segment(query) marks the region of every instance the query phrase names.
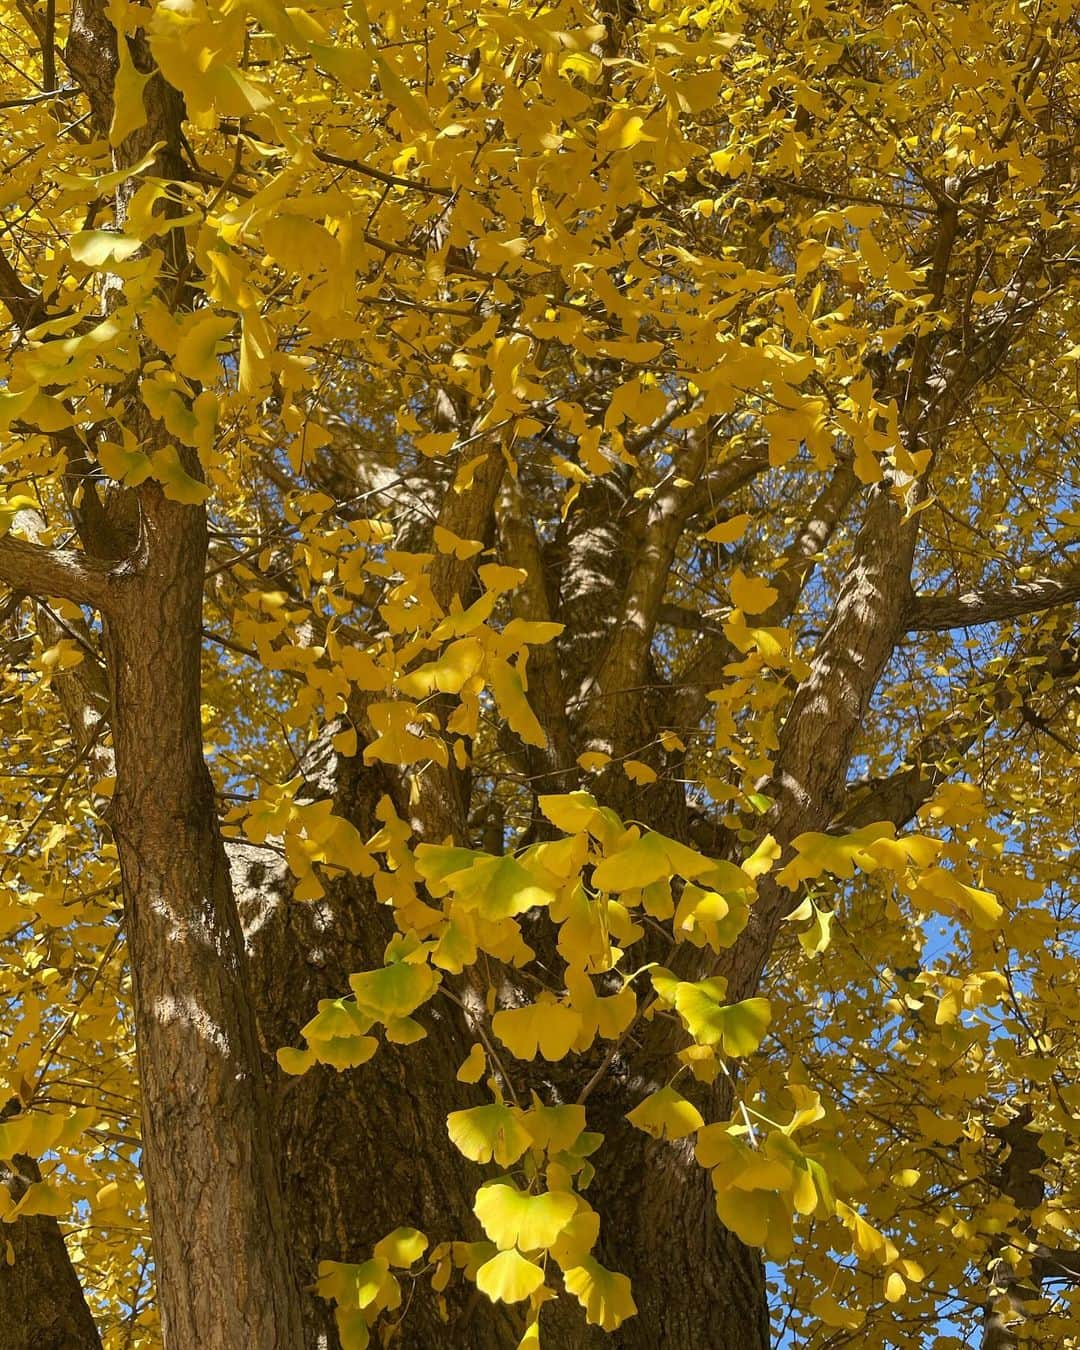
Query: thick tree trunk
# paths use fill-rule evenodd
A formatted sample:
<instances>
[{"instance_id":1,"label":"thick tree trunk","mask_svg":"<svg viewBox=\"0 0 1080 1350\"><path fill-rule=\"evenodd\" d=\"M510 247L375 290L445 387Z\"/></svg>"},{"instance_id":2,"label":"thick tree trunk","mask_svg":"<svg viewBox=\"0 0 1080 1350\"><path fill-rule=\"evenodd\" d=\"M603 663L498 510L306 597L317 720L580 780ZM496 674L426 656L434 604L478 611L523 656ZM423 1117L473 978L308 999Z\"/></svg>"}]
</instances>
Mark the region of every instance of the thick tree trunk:
<instances>
[{"instance_id":1,"label":"thick tree trunk","mask_svg":"<svg viewBox=\"0 0 1080 1350\"><path fill-rule=\"evenodd\" d=\"M416 1225L434 1242L453 1237L478 1238L471 1211L475 1190L489 1173L464 1161L447 1140L446 1113L487 1099L455 1079L471 1039L457 1008L447 1000L423 1016L430 1033L424 1043L402 1048L384 1045L369 1065L342 1073L318 1066L297 1080L278 1075L273 1111L279 1130L283 1180L296 1269L304 1295L304 1346L337 1346L331 1306L310 1290L321 1260L363 1261L379 1238L400 1224ZM724 1230L715 1217L711 1181L684 1148L650 1141L621 1118L633 1103L623 1083L612 1083L610 1091L590 1106L590 1126L608 1131L603 1177L589 1193L604 1215L599 1259L632 1277L639 1314L613 1335L588 1327L572 1299L547 1307L541 1317L544 1344L558 1350L714 1347L718 1350L766 1350L770 1339L760 1254L745 1247ZM392 925L363 882L342 878L316 903L294 902L289 878L274 854L241 844L229 848L237 898L247 934L260 1034L268 1060L278 1045L293 1044L321 998L340 997L350 972L378 965ZM451 1283L442 1308L423 1278L416 1286L395 1344L414 1350L440 1345L496 1350L513 1348L521 1332L512 1311L475 1298L459 1275ZM336 809L366 833L374 829L374 804L389 784L354 760L321 765L313 793L334 791ZM645 1206L640 1188L645 1168L659 1181Z\"/></svg>"},{"instance_id":2,"label":"thick tree trunk","mask_svg":"<svg viewBox=\"0 0 1080 1350\"><path fill-rule=\"evenodd\" d=\"M131 960L142 1102L143 1156L165 1345L176 1350L291 1350L300 1344L299 1303L293 1280L241 933L216 817L212 785L203 759L200 708L201 605L206 534L203 510L167 501L155 483L140 489L141 537L135 569L122 579L107 621L106 645L117 775L112 821L122 873L127 941Z\"/></svg>"},{"instance_id":3,"label":"thick tree trunk","mask_svg":"<svg viewBox=\"0 0 1080 1350\"><path fill-rule=\"evenodd\" d=\"M722 1226L715 1214L713 1185L708 1173L693 1159L693 1138L675 1143L652 1140L636 1131L636 1137L617 1137L603 1173L603 1222L599 1260L630 1277L639 1315L624 1324L616 1337L597 1338L597 1345L614 1343L622 1350L651 1350L661 1346L675 1350L767 1350L771 1342L763 1263L759 1252L748 1248ZM650 1180L647 1189L640 1184L645 1176ZM601 1204L599 1192L592 1201Z\"/></svg>"},{"instance_id":4,"label":"thick tree trunk","mask_svg":"<svg viewBox=\"0 0 1080 1350\"><path fill-rule=\"evenodd\" d=\"M481 1090L456 1082L455 1073L472 1043L459 1008L448 999L438 999L420 1014L430 1033L422 1043L404 1047L384 1044L370 1064L342 1072L318 1065L298 1079L283 1075L272 1059L277 1047L299 1043L301 1027L315 1014L319 1000L345 994L350 973L379 966L393 929L389 910L378 905L368 883L351 877L329 881L325 898L317 902L294 902L289 872L275 855L248 845L230 845L229 852L237 899L247 938L260 1039L274 1090L272 1097L293 1260L303 1299L303 1347L309 1350L338 1346L332 1305L312 1290L321 1260L363 1262L376 1242L399 1225L422 1230L432 1242L482 1236L470 1209L485 1171L464 1159L448 1140L447 1113L488 1099ZM440 1303L425 1276L416 1283L394 1345L413 1350L446 1344L497 1350L517 1343L509 1310L475 1299L460 1277L452 1281ZM314 796L333 792L335 810L368 836L378 827L373 808L389 784L378 770L330 755L307 790ZM316 754L332 740L331 726Z\"/></svg>"},{"instance_id":5,"label":"thick tree trunk","mask_svg":"<svg viewBox=\"0 0 1080 1350\"><path fill-rule=\"evenodd\" d=\"M609 1338L595 1331L590 1340L581 1326L576 1339L561 1325L554 1345L563 1350L614 1344L620 1350L649 1350L661 1346L685 1350L767 1350L771 1342L763 1260L759 1251L746 1247L720 1223L715 1210L715 1195L710 1174L695 1161L693 1136L676 1142L654 1140L625 1121L626 1113L657 1087L670 1080L678 1065L673 1054L683 1039L669 1023L660 1035L647 1038L626 1062L617 1055L587 1104L589 1128L605 1134L604 1147L593 1156L598 1172L587 1197L602 1216L598 1260L630 1278L638 1314ZM728 1119L732 1110L732 1084L723 1077L711 1087L683 1081L680 1089L693 1099L708 1121Z\"/></svg>"},{"instance_id":6,"label":"thick tree trunk","mask_svg":"<svg viewBox=\"0 0 1080 1350\"><path fill-rule=\"evenodd\" d=\"M590 1109L590 1125L605 1132L607 1143L598 1163L596 1189L607 1258L633 1280L640 1315L622 1329L620 1345L644 1349L655 1345L735 1347L769 1345L763 1269L759 1255L744 1248L715 1218L710 1178L694 1162L689 1144L652 1143L628 1128L620 1118L651 1090L671 1078L677 1044L667 1023L648 1023L627 1066L617 1060ZM856 734L898 633L907 597L915 532L883 490L872 503L830 626L820 641L810 675L797 692L783 730L771 791L777 802L768 823L782 846L804 830L824 828L841 800ZM722 972L729 980L728 997L735 1001L755 994L790 895L765 878L749 924L734 947L717 958L685 946L666 961L685 979ZM702 1104L707 1120L725 1119L731 1111L730 1092L724 1087ZM664 812L660 818L645 817L648 824L678 838L681 824L676 813ZM679 1300L678 1291L692 1289L696 1295Z\"/></svg>"},{"instance_id":7,"label":"thick tree trunk","mask_svg":"<svg viewBox=\"0 0 1080 1350\"><path fill-rule=\"evenodd\" d=\"M300 1305L293 1275L240 924L219 832L213 786L203 757L200 691L201 626L206 548L205 510L170 500L153 480L118 499L126 521L137 525L138 538L112 576L102 607L116 774L111 820L122 876L142 1097L142 1154L165 1350L290 1350L300 1344ZM113 150L114 168L126 170L152 149L162 178L183 180L183 100L154 69L144 36L121 37L147 80L142 96L146 119ZM118 64L117 32L101 0L78 0L71 13L64 57L89 101L94 130L104 132L113 115L113 83ZM124 419L147 454L167 445L166 429L140 403L137 392L124 403ZM166 271L181 279L188 275L185 235L169 223L178 210L166 205L154 243L162 249ZM122 228L137 184L125 176L116 190L114 220ZM117 556L99 530L82 530L89 554ZM105 277L102 298L107 311L117 295L118 278ZM188 475L202 477L194 451L179 451ZM169 292L168 303L182 306L188 298L182 286Z\"/></svg>"}]
</instances>

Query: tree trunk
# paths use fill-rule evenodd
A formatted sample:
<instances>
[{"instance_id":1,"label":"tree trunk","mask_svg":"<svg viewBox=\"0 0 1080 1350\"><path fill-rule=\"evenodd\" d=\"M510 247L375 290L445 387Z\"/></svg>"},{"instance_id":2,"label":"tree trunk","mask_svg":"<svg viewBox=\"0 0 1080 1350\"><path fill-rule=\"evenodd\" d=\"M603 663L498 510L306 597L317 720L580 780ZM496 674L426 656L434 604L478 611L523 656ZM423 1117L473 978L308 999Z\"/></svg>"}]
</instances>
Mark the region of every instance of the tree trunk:
<instances>
[{"instance_id":1,"label":"tree trunk","mask_svg":"<svg viewBox=\"0 0 1080 1350\"><path fill-rule=\"evenodd\" d=\"M604 1169L600 1261L630 1276L638 1314L621 1327L616 1337L597 1337L597 1345L614 1343L622 1350L757 1350L768 1350L771 1343L764 1268L760 1253L745 1246L716 1219L712 1178L693 1158L693 1138L679 1142L655 1141L637 1131L634 1138L620 1136ZM643 1194L641 1178L649 1176L649 1189Z\"/></svg>"},{"instance_id":2,"label":"tree trunk","mask_svg":"<svg viewBox=\"0 0 1080 1350\"><path fill-rule=\"evenodd\" d=\"M0 1253L0 1350L101 1350L100 1339L66 1248L61 1230L54 1218L41 1215L18 1219L0 1228L5 1251ZM18 1155L9 1162L0 1161L0 1184L16 1203L30 1185L42 1179L36 1162L29 1157ZM17 1098L0 1114L0 1118L16 1113L19 1105Z\"/></svg>"},{"instance_id":3,"label":"tree trunk","mask_svg":"<svg viewBox=\"0 0 1080 1350\"><path fill-rule=\"evenodd\" d=\"M277 1047L299 1043L301 1027L315 1014L320 999L340 997L348 988L349 973L379 966L393 929L389 910L378 905L368 883L348 876L327 882L327 895L318 902L294 901L292 879L279 857L258 848L239 844L228 847L236 894L246 932L260 1039L271 1078L283 1190L294 1263L303 1301L303 1347L309 1350L338 1346L332 1305L312 1290L320 1260L360 1263L370 1257L373 1244L400 1225L420 1228L432 1242L483 1236L470 1211L485 1170L465 1160L451 1144L445 1127L448 1112L487 1100L482 1090L456 1082L455 1073L472 1043L459 1008L448 999L438 999L420 1015L430 1033L421 1044L403 1047L383 1044L370 1064L341 1073L319 1064L297 1079L284 1076L272 1058ZM452 1280L440 1304L424 1275L416 1285L394 1344L406 1350L449 1344L496 1350L516 1344L512 1312L478 1299L460 1277ZM368 836L378 827L373 808L389 785L379 770L331 755L307 790L312 796L334 793L334 809ZM340 728L332 725L324 732L317 756Z\"/></svg>"},{"instance_id":4,"label":"tree trunk","mask_svg":"<svg viewBox=\"0 0 1080 1350\"><path fill-rule=\"evenodd\" d=\"M117 780L111 815L122 875L127 939L131 962L142 1100L142 1164L145 1175L165 1346L178 1350L291 1350L300 1344L299 1304L292 1275L240 926L218 828L212 784L203 758L200 706L200 630L206 531L203 509L169 502L155 483L139 489L142 521L136 568L121 580L107 620L106 644Z\"/></svg>"}]
</instances>

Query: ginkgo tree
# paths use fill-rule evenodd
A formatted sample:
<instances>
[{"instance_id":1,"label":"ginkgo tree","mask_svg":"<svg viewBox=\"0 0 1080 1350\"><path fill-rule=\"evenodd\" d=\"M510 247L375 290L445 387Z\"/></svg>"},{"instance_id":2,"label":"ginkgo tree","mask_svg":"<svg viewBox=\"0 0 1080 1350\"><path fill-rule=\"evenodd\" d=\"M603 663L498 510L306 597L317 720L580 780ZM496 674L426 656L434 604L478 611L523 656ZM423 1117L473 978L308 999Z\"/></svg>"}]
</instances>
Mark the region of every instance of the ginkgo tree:
<instances>
[{"instance_id":1,"label":"ginkgo tree","mask_svg":"<svg viewBox=\"0 0 1080 1350\"><path fill-rule=\"evenodd\" d=\"M0 1348L639 1347L1070 1345L1080 1343L1080 1008L1077 996L1078 551L1077 140L1080 29L1066 0L856 0L652 0L280 5L273 0L2 0L0 251L0 731L3 741L0 902Z\"/></svg>"}]
</instances>

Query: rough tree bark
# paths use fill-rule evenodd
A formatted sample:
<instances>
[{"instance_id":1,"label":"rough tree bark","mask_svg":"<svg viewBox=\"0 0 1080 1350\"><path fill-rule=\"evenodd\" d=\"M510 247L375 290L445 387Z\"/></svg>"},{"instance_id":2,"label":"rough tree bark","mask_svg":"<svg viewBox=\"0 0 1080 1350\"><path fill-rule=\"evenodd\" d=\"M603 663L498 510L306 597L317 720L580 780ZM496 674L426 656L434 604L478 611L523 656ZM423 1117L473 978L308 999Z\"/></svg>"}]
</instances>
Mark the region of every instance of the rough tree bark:
<instances>
[{"instance_id":1,"label":"rough tree bark","mask_svg":"<svg viewBox=\"0 0 1080 1350\"><path fill-rule=\"evenodd\" d=\"M141 539L134 565L125 569L107 613L105 644L116 766L116 790L110 815L123 879L126 933L133 981L142 1104L142 1148L165 1342L169 1347L292 1347L299 1343L300 1323L241 931L218 827L213 787L202 754L200 681L201 619L206 530L203 509L167 501L157 484L140 489Z\"/></svg>"},{"instance_id":2,"label":"rough tree bark","mask_svg":"<svg viewBox=\"0 0 1080 1350\"><path fill-rule=\"evenodd\" d=\"M164 1342L170 1348L285 1350L301 1343L300 1305L292 1270L242 935L219 829L213 786L203 758L200 678L206 527L204 508L170 500L155 481L121 495L117 516L126 528L113 531L107 518L79 515L87 554L82 560L27 543L0 561L0 576L39 598L56 594L100 609L116 775L110 820L120 862L142 1094L142 1150ZM65 59L86 95L97 132L110 125L118 38L99 0L78 0L71 15ZM161 177L181 178L182 101L155 72L144 86L145 125L114 148L114 166L123 170L154 147ZM166 445L168 437L135 397L125 415L147 454ZM167 266L184 276L183 232L169 227L166 211L158 238ZM152 70L141 35L123 39L142 68ZM122 228L132 187L126 182L117 191L114 214ZM106 308L118 302L118 291L107 278L101 295ZM188 453L184 469L197 479L199 463Z\"/></svg>"},{"instance_id":3,"label":"rough tree bark","mask_svg":"<svg viewBox=\"0 0 1080 1350\"><path fill-rule=\"evenodd\" d=\"M332 1305L312 1291L320 1260L366 1261L375 1242L400 1225L416 1226L435 1243L466 1231L480 1172L451 1146L446 1131L447 1112L484 1101L483 1094L455 1081L454 1070L465 1058L472 1040L458 1006L446 999L425 1015L429 1037L418 1047L383 1046L370 1069L341 1073L320 1065L298 1079L281 1074L272 1058L278 1046L294 1044L322 998L340 998L353 971L378 966L393 930L388 910L378 905L368 883L349 876L330 881L321 902L294 902L291 874L277 855L245 844L228 845L237 899L246 932L260 1038L274 1086L274 1114L292 1254L303 1299L303 1339L296 1344L315 1350L337 1345ZM394 1343L409 1350L445 1343L495 1350L513 1343L509 1311L468 1297L458 1280L448 1288L445 1309L422 1295L413 1300ZM396 788L378 769L364 769L357 759L342 759L330 747L338 726L332 723L305 761L306 796L334 798L334 809L368 836L379 827L373 811L381 794Z\"/></svg>"}]
</instances>

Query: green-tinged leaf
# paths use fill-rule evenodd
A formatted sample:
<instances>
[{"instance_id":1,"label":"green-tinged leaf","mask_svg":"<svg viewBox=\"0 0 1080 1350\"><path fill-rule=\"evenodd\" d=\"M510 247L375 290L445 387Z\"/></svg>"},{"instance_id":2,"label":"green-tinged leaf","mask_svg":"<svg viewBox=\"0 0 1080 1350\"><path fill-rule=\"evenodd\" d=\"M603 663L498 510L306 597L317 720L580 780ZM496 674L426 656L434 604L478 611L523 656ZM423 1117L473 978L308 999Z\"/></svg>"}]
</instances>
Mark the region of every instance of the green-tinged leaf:
<instances>
[{"instance_id":1,"label":"green-tinged leaf","mask_svg":"<svg viewBox=\"0 0 1080 1350\"><path fill-rule=\"evenodd\" d=\"M73 234L68 241L68 247L73 260L91 268L98 268L114 262L122 262L133 256L142 246L142 241L138 238L108 230L88 229Z\"/></svg>"}]
</instances>

